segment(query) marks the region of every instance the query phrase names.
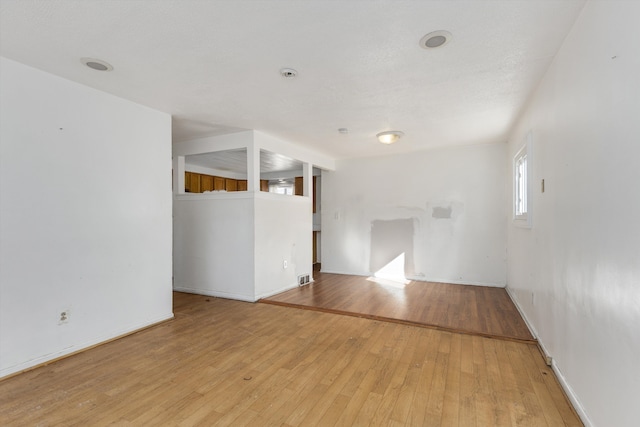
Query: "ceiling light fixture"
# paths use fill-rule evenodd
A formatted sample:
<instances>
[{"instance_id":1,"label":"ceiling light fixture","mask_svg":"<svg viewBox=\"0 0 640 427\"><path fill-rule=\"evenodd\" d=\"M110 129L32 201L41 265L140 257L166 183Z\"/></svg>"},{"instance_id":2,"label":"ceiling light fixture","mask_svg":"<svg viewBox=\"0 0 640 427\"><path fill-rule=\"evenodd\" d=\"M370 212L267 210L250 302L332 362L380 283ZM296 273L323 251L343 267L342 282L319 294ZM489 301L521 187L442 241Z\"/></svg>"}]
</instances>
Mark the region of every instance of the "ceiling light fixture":
<instances>
[{"instance_id":1,"label":"ceiling light fixture","mask_svg":"<svg viewBox=\"0 0 640 427\"><path fill-rule=\"evenodd\" d=\"M419 43L422 48L427 49L432 49L437 48L443 46L451 40L452 36L450 32L443 30L438 30L427 34L421 38Z\"/></svg>"},{"instance_id":2,"label":"ceiling light fixture","mask_svg":"<svg viewBox=\"0 0 640 427\"><path fill-rule=\"evenodd\" d=\"M112 66L108 63L102 60L93 58L81 58L81 62L88 67L98 71L111 71L113 70L113 66Z\"/></svg>"},{"instance_id":3,"label":"ceiling light fixture","mask_svg":"<svg viewBox=\"0 0 640 427\"><path fill-rule=\"evenodd\" d=\"M376 135L378 139L378 141L384 144L392 144L398 141L404 134L403 132L399 131L384 131L386 132L381 132Z\"/></svg>"}]
</instances>

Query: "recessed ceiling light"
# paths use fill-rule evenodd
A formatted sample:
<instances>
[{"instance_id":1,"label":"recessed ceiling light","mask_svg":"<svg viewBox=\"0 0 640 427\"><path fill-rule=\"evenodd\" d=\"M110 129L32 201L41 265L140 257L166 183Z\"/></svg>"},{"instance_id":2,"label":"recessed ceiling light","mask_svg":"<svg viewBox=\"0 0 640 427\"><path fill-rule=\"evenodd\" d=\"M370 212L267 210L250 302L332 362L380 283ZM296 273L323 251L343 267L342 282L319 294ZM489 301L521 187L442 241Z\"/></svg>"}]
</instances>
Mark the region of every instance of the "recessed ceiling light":
<instances>
[{"instance_id":1,"label":"recessed ceiling light","mask_svg":"<svg viewBox=\"0 0 640 427\"><path fill-rule=\"evenodd\" d=\"M280 71L281 77L289 79L294 78L296 77L298 73L295 69L289 68L281 68Z\"/></svg>"},{"instance_id":2,"label":"recessed ceiling light","mask_svg":"<svg viewBox=\"0 0 640 427\"><path fill-rule=\"evenodd\" d=\"M338 131L341 134L348 134L348 129L346 128L339 128Z\"/></svg>"},{"instance_id":3,"label":"recessed ceiling light","mask_svg":"<svg viewBox=\"0 0 640 427\"><path fill-rule=\"evenodd\" d=\"M452 36L450 32L443 30L431 32L421 38L419 43L422 48L427 49L432 49L440 47L448 43Z\"/></svg>"},{"instance_id":4,"label":"recessed ceiling light","mask_svg":"<svg viewBox=\"0 0 640 427\"><path fill-rule=\"evenodd\" d=\"M111 71L113 70L113 66L112 66L108 63L99 59L91 58L81 58L81 62L88 67L98 71Z\"/></svg>"},{"instance_id":5,"label":"recessed ceiling light","mask_svg":"<svg viewBox=\"0 0 640 427\"><path fill-rule=\"evenodd\" d=\"M404 134L403 132L399 131L384 131L386 132L381 132L376 135L379 141L380 142L384 144L392 144L398 141Z\"/></svg>"}]
</instances>

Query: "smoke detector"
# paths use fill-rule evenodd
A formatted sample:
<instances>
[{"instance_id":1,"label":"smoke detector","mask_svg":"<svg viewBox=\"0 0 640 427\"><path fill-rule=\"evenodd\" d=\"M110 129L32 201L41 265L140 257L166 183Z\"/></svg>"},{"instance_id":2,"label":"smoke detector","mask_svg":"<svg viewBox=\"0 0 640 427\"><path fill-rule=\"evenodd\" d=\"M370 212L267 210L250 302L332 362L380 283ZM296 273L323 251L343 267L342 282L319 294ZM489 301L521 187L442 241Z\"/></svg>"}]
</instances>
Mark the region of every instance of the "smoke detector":
<instances>
[{"instance_id":1,"label":"smoke detector","mask_svg":"<svg viewBox=\"0 0 640 427\"><path fill-rule=\"evenodd\" d=\"M297 77L298 73L295 69L289 68L281 68L280 71L280 73L283 78L292 79L296 77Z\"/></svg>"}]
</instances>

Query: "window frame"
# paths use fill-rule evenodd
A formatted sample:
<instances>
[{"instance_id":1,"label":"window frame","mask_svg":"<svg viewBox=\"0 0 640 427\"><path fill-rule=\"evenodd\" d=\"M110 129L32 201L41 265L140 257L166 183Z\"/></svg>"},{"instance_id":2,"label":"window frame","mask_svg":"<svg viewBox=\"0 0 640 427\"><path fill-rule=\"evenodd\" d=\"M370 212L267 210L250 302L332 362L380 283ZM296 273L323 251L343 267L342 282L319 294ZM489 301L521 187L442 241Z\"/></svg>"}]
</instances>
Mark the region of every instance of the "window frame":
<instances>
[{"instance_id":1,"label":"window frame","mask_svg":"<svg viewBox=\"0 0 640 427\"><path fill-rule=\"evenodd\" d=\"M517 152L513 158L512 166L513 184L513 196L512 209L513 221L516 226L527 228L532 227L532 167L532 135L530 131L525 138L525 143ZM525 196L523 201L520 196ZM524 207L524 212L519 209Z\"/></svg>"}]
</instances>

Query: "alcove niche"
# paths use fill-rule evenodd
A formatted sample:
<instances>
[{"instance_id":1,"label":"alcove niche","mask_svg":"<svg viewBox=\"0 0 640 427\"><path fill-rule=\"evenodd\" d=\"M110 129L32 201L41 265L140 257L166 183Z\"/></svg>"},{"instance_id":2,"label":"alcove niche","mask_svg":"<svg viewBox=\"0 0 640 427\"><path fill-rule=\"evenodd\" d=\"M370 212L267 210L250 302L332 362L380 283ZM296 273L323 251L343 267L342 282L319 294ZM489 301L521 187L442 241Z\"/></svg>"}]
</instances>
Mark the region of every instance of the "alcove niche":
<instances>
[{"instance_id":1,"label":"alcove niche","mask_svg":"<svg viewBox=\"0 0 640 427\"><path fill-rule=\"evenodd\" d=\"M257 131L246 131L173 144L174 240L174 290L248 301L253 301L298 286L300 276L309 276L312 280L313 199L313 175L321 170L334 170L334 160Z\"/></svg>"}]
</instances>

